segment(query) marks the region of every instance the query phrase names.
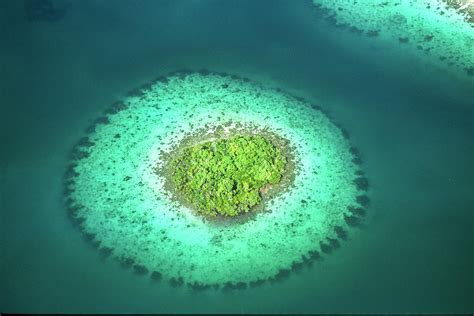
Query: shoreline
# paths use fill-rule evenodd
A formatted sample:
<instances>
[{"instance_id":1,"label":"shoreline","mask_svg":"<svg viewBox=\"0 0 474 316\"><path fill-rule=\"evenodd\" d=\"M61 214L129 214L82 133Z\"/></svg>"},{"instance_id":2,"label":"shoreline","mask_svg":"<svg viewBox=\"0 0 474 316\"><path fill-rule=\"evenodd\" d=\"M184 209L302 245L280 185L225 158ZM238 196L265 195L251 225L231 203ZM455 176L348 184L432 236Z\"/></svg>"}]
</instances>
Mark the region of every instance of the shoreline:
<instances>
[{"instance_id":1,"label":"shoreline","mask_svg":"<svg viewBox=\"0 0 474 316\"><path fill-rule=\"evenodd\" d=\"M275 198L291 189L294 184L295 175L298 171L295 156L292 152L296 148L291 148L289 140L275 133L263 129L256 126L242 126L236 122L230 122L211 128L198 130L190 135L183 138L179 144L169 152L165 153L163 152L160 160L166 162L160 167L156 167L155 171L157 175L164 178L164 189L170 192L173 200L183 205L192 211L193 215L202 217L212 225L222 225L226 226L242 224L246 221L254 219L259 213L263 213L268 211L266 204ZM282 152L286 159L285 171L282 176L278 184L272 186L270 190L262 194L261 189L259 193L262 200L258 204L250 208L249 212L240 214L234 217L223 216L219 214L213 216L200 214L192 204L187 201L186 197L176 189L171 178L170 162L178 155L181 150L206 142L219 139L225 139L235 135L253 136L258 135L262 136L269 141Z\"/></svg>"}]
</instances>

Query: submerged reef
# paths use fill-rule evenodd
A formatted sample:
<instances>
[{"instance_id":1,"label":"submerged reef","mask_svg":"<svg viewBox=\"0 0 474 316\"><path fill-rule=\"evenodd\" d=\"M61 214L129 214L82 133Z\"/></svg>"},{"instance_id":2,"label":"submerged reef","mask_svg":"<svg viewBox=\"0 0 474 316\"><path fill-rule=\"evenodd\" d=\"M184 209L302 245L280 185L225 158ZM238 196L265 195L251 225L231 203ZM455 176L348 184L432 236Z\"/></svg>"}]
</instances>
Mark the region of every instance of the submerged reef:
<instances>
[{"instance_id":1,"label":"submerged reef","mask_svg":"<svg viewBox=\"0 0 474 316\"><path fill-rule=\"evenodd\" d=\"M339 240L346 240L352 227L359 226L370 202L366 192L370 185L360 167L360 152L350 143L347 132L336 124L316 106L299 97L294 97L280 89L257 83L245 78L203 70L198 72L179 71L157 79L135 90L124 99L115 103L87 129L87 133L73 148L65 175L65 201L71 217L102 256L114 258L138 275L147 275L153 280L166 280L173 286L187 285L196 290L210 288L239 289L256 286L266 281L277 281L339 247Z\"/></svg>"},{"instance_id":2,"label":"submerged reef","mask_svg":"<svg viewBox=\"0 0 474 316\"><path fill-rule=\"evenodd\" d=\"M473 26L474 4L471 0L418 0L396 1L374 0L313 0L315 7L320 14L329 19L338 26L345 27L354 32L375 38L387 44L402 45L412 53L420 56L425 60L429 60L432 64L445 69L455 69L469 76L473 74L474 64L474 30Z\"/></svg>"},{"instance_id":3,"label":"submerged reef","mask_svg":"<svg viewBox=\"0 0 474 316\"><path fill-rule=\"evenodd\" d=\"M26 15L27 20L31 22L35 21L56 22L62 19L66 14L69 8L70 4L68 1L60 0L61 1L53 0L25 0L24 7Z\"/></svg>"}]
</instances>

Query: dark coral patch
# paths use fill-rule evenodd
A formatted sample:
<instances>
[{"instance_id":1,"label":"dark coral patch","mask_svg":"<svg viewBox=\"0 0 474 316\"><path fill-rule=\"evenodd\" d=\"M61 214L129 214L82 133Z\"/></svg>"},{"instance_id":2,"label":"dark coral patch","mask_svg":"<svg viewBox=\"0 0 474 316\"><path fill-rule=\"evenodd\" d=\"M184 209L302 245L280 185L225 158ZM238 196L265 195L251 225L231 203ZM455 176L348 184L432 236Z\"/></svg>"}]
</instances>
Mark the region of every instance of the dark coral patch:
<instances>
[{"instance_id":1,"label":"dark coral patch","mask_svg":"<svg viewBox=\"0 0 474 316\"><path fill-rule=\"evenodd\" d=\"M366 33L368 37L377 37L379 34L379 30L368 30L370 31L366 31L368 32Z\"/></svg>"},{"instance_id":2,"label":"dark coral patch","mask_svg":"<svg viewBox=\"0 0 474 316\"><path fill-rule=\"evenodd\" d=\"M90 156L89 152L83 150L79 147L75 147L72 152L71 151L70 158L73 160L80 160L86 158L87 158Z\"/></svg>"},{"instance_id":3,"label":"dark coral patch","mask_svg":"<svg viewBox=\"0 0 474 316\"><path fill-rule=\"evenodd\" d=\"M151 279L155 281L161 280L162 276L160 272L156 271L153 271L150 276Z\"/></svg>"},{"instance_id":4,"label":"dark coral patch","mask_svg":"<svg viewBox=\"0 0 474 316\"><path fill-rule=\"evenodd\" d=\"M330 246L332 249L336 249L340 247L340 244L338 240L334 238L327 238L328 241Z\"/></svg>"},{"instance_id":5,"label":"dark coral patch","mask_svg":"<svg viewBox=\"0 0 474 316\"><path fill-rule=\"evenodd\" d=\"M352 146L349 150L352 155L356 156L360 156L360 152L356 147Z\"/></svg>"},{"instance_id":6,"label":"dark coral patch","mask_svg":"<svg viewBox=\"0 0 474 316\"><path fill-rule=\"evenodd\" d=\"M364 33L363 32L363 30L358 28L354 26L350 26L352 27L349 27L349 31L353 33L360 34Z\"/></svg>"},{"instance_id":7,"label":"dark coral patch","mask_svg":"<svg viewBox=\"0 0 474 316\"><path fill-rule=\"evenodd\" d=\"M359 176L363 176L364 174L365 173L361 170L357 170L355 173L355 175Z\"/></svg>"},{"instance_id":8,"label":"dark coral patch","mask_svg":"<svg viewBox=\"0 0 474 316\"><path fill-rule=\"evenodd\" d=\"M365 195L360 195L356 197L356 201L361 205L364 207L367 207L369 205L370 201L370 199Z\"/></svg>"},{"instance_id":9,"label":"dark coral patch","mask_svg":"<svg viewBox=\"0 0 474 316\"><path fill-rule=\"evenodd\" d=\"M280 269L273 279L270 281L274 282L278 282L282 281L290 276L291 272L292 271L289 269ZM295 269L295 263L293 263L291 268L292 270Z\"/></svg>"},{"instance_id":10,"label":"dark coral patch","mask_svg":"<svg viewBox=\"0 0 474 316\"><path fill-rule=\"evenodd\" d=\"M52 22L56 22L62 19L66 14L70 6L64 1L38 0L26 0L24 3L24 8L26 15L26 17L29 22L38 21Z\"/></svg>"},{"instance_id":11,"label":"dark coral patch","mask_svg":"<svg viewBox=\"0 0 474 316\"><path fill-rule=\"evenodd\" d=\"M408 43L409 42L409 38L405 37L401 37L398 39L400 43Z\"/></svg>"},{"instance_id":12,"label":"dark coral patch","mask_svg":"<svg viewBox=\"0 0 474 316\"><path fill-rule=\"evenodd\" d=\"M201 69L197 71L199 72L198 73L201 75L206 76L210 75L210 71L207 69Z\"/></svg>"},{"instance_id":13,"label":"dark coral patch","mask_svg":"<svg viewBox=\"0 0 474 316\"><path fill-rule=\"evenodd\" d=\"M321 251L326 254L327 254L331 253L333 249L332 249L331 245L328 244L323 242L318 243L320 244Z\"/></svg>"},{"instance_id":14,"label":"dark coral patch","mask_svg":"<svg viewBox=\"0 0 474 316\"><path fill-rule=\"evenodd\" d=\"M432 40L434 37L434 35L426 35L424 38L425 41L432 41Z\"/></svg>"},{"instance_id":15,"label":"dark coral patch","mask_svg":"<svg viewBox=\"0 0 474 316\"><path fill-rule=\"evenodd\" d=\"M260 280L258 280L250 282L249 285L251 288L255 288L263 285L264 283L265 285L266 280L262 279Z\"/></svg>"},{"instance_id":16,"label":"dark coral patch","mask_svg":"<svg viewBox=\"0 0 474 316\"><path fill-rule=\"evenodd\" d=\"M110 256L112 254L113 250L112 248L108 247L101 247L99 250L101 257L106 258Z\"/></svg>"},{"instance_id":17,"label":"dark coral patch","mask_svg":"<svg viewBox=\"0 0 474 316\"><path fill-rule=\"evenodd\" d=\"M367 191L369 187L369 183L367 178L363 177L359 177L355 179L354 178L353 183L356 185L357 189L363 191Z\"/></svg>"},{"instance_id":18,"label":"dark coral patch","mask_svg":"<svg viewBox=\"0 0 474 316\"><path fill-rule=\"evenodd\" d=\"M116 102L115 102L104 111L104 114L115 114L119 112L128 108L128 104L127 106L125 103L118 101Z\"/></svg>"},{"instance_id":19,"label":"dark coral patch","mask_svg":"<svg viewBox=\"0 0 474 316\"><path fill-rule=\"evenodd\" d=\"M195 282L193 283L188 283L187 286L193 290L198 292L200 291L204 291L210 289L211 287L212 286L200 283Z\"/></svg>"},{"instance_id":20,"label":"dark coral patch","mask_svg":"<svg viewBox=\"0 0 474 316\"><path fill-rule=\"evenodd\" d=\"M145 275L148 274L149 271L145 266L137 264L133 266L133 270L135 274L141 275Z\"/></svg>"},{"instance_id":21,"label":"dark coral patch","mask_svg":"<svg viewBox=\"0 0 474 316\"><path fill-rule=\"evenodd\" d=\"M184 283L183 279L181 278L183 277L174 278L174 277L169 280L169 284L173 287L179 287L183 285Z\"/></svg>"},{"instance_id":22,"label":"dark coral patch","mask_svg":"<svg viewBox=\"0 0 474 316\"><path fill-rule=\"evenodd\" d=\"M343 227L339 226L335 226L334 229L338 238L342 239L343 240L347 240L348 236L347 231L344 230Z\"/></svg>"},{"instance_id":23,"label":"dark coral patch","mask_svg":"<svg viewBox=\"0 0 474 316\"><path fill-rule=\"evenodd\" d=\"M69 163L67 167L64 176L67 179L73 178L79 175L79 174L75 169L77 166L77 164L73 163Z\"/></svg>"},{"instance_id":24,"label":"dark coral patch","mask_svg":"<svg viewBox=\"0 0 474 316\"><path fill-rule=\"evenodd\" d=\"M120 263L120 265L124 268L128 268L132 267L133 263L134 265L134 260L131 258L121 258L119 259L118 259Z\"/></svg>"},{"instance_id":25,"label":"dark coral patch","mask_svg":"<svg viewBox=\"0 0 474 316\"><path fill-rule=\"evenodd\" d=\"M309 259L314 260L318 260L322 257L321 256L318 251L314 250L313 251L309 251L308 253Z\"/></svg>"},{"instance_id":26,"label":"dark coral patch","mask_svg":"<svg viewBox=\"0 0 474 316\"><path fill-rule=\"evenodd\" d=\"M361 165L363 162L361 158L360 157L356 157L352 159L352 162L357 165Z\"/></svg>"},{"instance_id":27,"label":"dark coral patch","mask_svg":"<svg viewBox=\"0 0 474 316\"><path fill-rule=\"evenodd\" d=\"M94 144L94 142L90 140L90 138L86 136L87 137L83 137L78 141L77 146L86 147L92 147Z\"/></svg>"},{"instance_id":28,"label":"dark coral patch","mask_svg":"<svg viewBox=\"0 0 474 316\"><path fill-rule=\"evenodd\" d=\"M95 248L98 248L100 244L100 241L96 239L96 235L92 233L84 233L84 239L91 245Z\"/></svg>"},{"instance_id":29,"label":"dark coral patch","mask_svg":"<svg viewBox=\"0 0 474 316\"><path fill-rule=\"evenodd\" d=\"M359 207L349 206L348 209L350 213L356 216L362 217L366 215L366 210L363 208Z\"/></svg>"},{"instance_id":30,"label":"dark coral patch","mask_svg":"<svg viewBox=\"0 0 474 316\"><path fill-rule=\"evenodd\" d=\"M361 222L360 223L360 218L356 216L352 215L344 215L344 219L347 225L352 227L356 227L360 226Z\"/></svg>"},{"instance_id":31,"label":"dark coral patch","mask_svg":"<svg viewBox=\"0 0 474 316\"><path fill-rule=\"evenodd\" d=\"M102 116L100 117L95 120L94 121L95 124L101 124L106 125L110 123L109 118L105 116Z\"/></svg>"}]
</instances>

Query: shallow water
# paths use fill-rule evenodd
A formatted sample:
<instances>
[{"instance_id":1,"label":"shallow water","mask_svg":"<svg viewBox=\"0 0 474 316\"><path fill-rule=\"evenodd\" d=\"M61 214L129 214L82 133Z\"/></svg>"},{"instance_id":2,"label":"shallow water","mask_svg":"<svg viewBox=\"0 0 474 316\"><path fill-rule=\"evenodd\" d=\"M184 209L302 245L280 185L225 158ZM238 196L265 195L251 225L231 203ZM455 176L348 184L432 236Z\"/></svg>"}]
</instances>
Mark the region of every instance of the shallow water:
<instances>
[{"instance_id":1,"label":"shallow water","mask_svg":"<svg viewBox=\"0 0 474 316\"><path fill-rule=\"evenodd\" d=\"M72 2L66 17L56 22L27 22L21 1L2 1L0 5L1 89L0 221L1 265L0 311L5 312L463 312L472 312L472 227L473 107L474 93L472 77L456 77L422 64L417 60L393 50L385 50L366 37L348 32L319 17L308 1L130 1L115 3L88 0ZM334 252L282 282L240 291L224 292L217 291L193 292L186 288L174 288L165 282L156 283L125 270L113 260L102 259L69 220L62 202L62 177L70 148L103 109L134 87L176 68L204 68L238 74L260 81L271 81L284 89L318 103L349 131L352 140L362 152L364 168L370 181L371 206L364 227L351 233L351 238Z\"/></svg>"}]
</instances>

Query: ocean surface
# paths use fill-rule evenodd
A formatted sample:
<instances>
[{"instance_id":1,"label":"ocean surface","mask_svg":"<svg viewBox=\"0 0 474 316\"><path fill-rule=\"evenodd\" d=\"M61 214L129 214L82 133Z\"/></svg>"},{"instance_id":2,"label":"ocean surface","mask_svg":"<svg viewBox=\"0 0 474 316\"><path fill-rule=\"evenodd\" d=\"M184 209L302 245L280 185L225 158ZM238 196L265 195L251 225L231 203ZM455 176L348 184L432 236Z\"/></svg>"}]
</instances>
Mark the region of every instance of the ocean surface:
<instances>
[{"instance_id":1,"label":"ocean surface","mask_svg":"<svg viewBox=\"0 0 474 316\"><path fill-rule=\"evenodd\" d=\"M65 2L66 15L54 21L27 20L23 1L0 0L0 216L0 312L233 312L237 313L292 312L448 312L469 313L473 312L473 225L474 193L473 150L474 88L473 77L454 76L395 50L387 50L374 39L339 28L315 11L310 1L264 0L193 1L189 0L94 1L86 0ZM166 282L155 282L126 270L113 259L103 259L68 218L62 198L64 173L70 148L84 133L85 128L110 104L132 89L158 76L179 68L207 69L232 73L263 82L276 82L281 88L319 104L347 129L353 142L362 152L363 167L370 182L371 203L363 227L350 233L350 239L329 255L280 282L237 291L193 291L185 287L172 287Z\"/></svg>"}]
</instances>

